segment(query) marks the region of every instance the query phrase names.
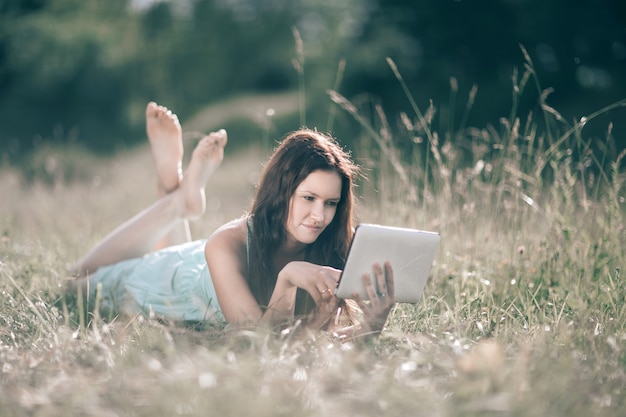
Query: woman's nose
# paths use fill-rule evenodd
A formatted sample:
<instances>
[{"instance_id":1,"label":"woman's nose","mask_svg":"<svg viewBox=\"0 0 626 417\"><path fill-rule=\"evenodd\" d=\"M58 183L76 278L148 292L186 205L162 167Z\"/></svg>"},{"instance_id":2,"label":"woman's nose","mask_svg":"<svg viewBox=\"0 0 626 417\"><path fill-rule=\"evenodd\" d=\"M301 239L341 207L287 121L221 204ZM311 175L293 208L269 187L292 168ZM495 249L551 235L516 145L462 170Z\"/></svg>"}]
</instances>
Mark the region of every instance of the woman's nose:
<instances>
[{"instance_id":1,"label":"woman's nose","mask_svg":"<svg viewBox=\"0 0 626 417\"><path fill-rule=\"evenodd\" d=\"M317 221L322 222L324 219L324 209L323 205L318 204L314 204L314 205L311 212L311 218Z\"/></svg>"}]
</instances>

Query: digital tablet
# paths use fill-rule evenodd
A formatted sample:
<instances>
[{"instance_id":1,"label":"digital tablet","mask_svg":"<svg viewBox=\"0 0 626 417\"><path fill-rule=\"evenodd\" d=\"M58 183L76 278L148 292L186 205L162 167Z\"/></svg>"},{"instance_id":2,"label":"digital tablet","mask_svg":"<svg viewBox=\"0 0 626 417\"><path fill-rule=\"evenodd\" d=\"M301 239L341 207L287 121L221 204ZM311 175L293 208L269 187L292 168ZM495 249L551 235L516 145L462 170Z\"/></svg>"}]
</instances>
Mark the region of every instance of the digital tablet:
<instances>
[{"instance_id":1,"label":"digital tablet","mask_svg":"<svg viewBox=\"0 0 626 417\"><path fill-rule=\"evenodd\" d=\"M382 267L385 261L390 261L393 270L395 301L399 302L416 303L421 298L440 240L439 233L406 228L402 228L370 224L361 224L356 229L350 248L346 263L334 294L340 298L352 298L354 293L358 293L363 300L368 299L362 279L363 273L373 273L372 266L377 261ZM378 292L376 280L372 276L375 287Z\"/></svg>"}]
</instances>

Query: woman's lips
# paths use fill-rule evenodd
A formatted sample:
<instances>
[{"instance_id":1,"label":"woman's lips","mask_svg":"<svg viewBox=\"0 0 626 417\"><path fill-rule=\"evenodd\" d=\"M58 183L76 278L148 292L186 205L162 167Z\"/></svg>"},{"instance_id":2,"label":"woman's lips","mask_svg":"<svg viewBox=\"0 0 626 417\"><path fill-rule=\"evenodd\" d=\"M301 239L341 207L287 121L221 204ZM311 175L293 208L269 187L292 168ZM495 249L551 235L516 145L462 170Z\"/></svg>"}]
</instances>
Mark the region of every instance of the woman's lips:
<instances>
[{"instance_id":1,"label":"woman's lips","mask_svg":"<svg viewBox=\"0 0 626 417\"><path fill-rule=\"evenodd\" d=\"M321 230L321 226L316 226L304 224L305 229L309 230L310 232L317 233Z\"/></svg>"}]
</instances>

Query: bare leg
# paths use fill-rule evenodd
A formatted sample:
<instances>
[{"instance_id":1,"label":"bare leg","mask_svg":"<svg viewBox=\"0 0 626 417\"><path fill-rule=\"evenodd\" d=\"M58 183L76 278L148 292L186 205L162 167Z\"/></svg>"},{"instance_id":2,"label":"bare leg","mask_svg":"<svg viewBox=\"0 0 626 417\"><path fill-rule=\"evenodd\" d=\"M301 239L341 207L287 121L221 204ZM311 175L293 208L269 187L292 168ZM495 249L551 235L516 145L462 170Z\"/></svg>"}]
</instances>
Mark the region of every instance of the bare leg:
<instances>
[{"instance_id":1,"label":"bare leg","mask_svg":"<svg viewBox=\"0 0 626 417\"><path fill-rule=\"evenodd\" d=\"M180 186L170 193L166 195L110 233L74 266L70 272L73 276L84 276L94 272L100 267L136 257L140 257L151 251L157 242L183 219L192 219L200 217L205 212L205 186L210 176L222 161L227 138L226 132L221 130L210 134L202 139L193 152L190 162Z\"/></svg>"},{"instance_id":2,"label":"bare leg","mask_svg":"<svg viewBox=\"0 0 626 417\"><path fill-rule=\"evenodd\" d=\"M178 188L182 180L182 159L184 150L182 139L182 130L177 116L168 109L153 102L149 102L146 109L146 129L151 148L157 174L157 189L159 198L163 197ZM155 249L190 241L191 237L188 219L182 219L175 224L169 232L155 245Z\"/></svg>"}]
</instances>

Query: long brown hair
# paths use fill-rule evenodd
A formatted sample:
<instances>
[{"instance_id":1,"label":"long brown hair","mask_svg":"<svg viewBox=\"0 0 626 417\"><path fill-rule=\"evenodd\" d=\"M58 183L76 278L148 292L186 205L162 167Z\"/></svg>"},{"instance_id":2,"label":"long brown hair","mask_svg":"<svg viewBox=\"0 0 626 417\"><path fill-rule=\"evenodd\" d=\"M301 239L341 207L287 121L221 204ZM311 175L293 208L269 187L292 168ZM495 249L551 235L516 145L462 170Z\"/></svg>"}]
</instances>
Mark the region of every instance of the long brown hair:
<instances>
[{"instance_id":1,"label":"long brown hair","mask_svg":"<svg viewBox=\"0 0 626 417\"><path fill-rule=\"evenodd\" d=\"M351 159L349 154L343 150L332 136L308 129L300 129L285 136L270 158L264 169L259 182L255 199L250 213L252 220L252 230L249 251L248 282L258 304L264 309L268 304L276 283L277 273L271 264L276 251L284 241L286 234L285 226L289 212L290 199L301 182L311 173L318 170L335 172L339 174L342 182L341 197L333 219L316 241L310 244L306 251L305 260L321 265L342 269L353 236L354 218L354 177L358 172L358 168Z\"/></svg>"}]
</instances>

